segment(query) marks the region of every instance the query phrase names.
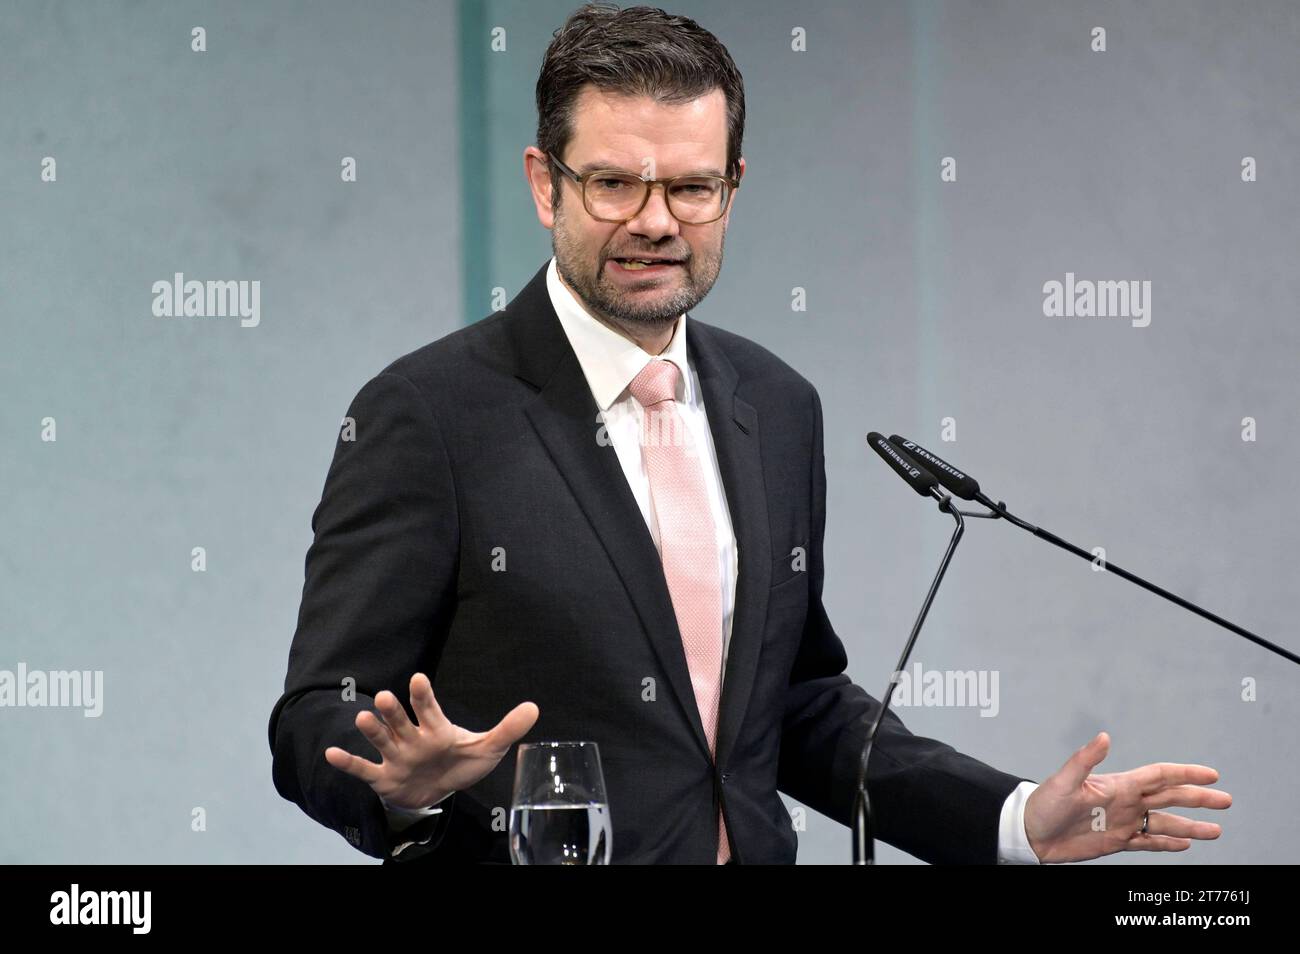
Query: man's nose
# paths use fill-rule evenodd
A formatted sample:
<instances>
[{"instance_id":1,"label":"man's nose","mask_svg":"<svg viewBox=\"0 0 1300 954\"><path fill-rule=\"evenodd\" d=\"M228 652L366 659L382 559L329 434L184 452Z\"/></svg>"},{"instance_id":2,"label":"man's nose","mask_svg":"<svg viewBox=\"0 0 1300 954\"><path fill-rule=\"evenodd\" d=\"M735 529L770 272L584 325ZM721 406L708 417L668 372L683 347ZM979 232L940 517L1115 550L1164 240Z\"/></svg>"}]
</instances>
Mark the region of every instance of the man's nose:
<instances>
[{"instance_id":1,"label":"man's nose","mask_svg":"<svg viewBox=\"0 0 1300 954\"><path fill-rule=\"evenodd\" d=\"M645 205L635 217L625 223L629 232L656 241L662 237L676 235L680 230L678 221L673 217L667 206L664 183L653 183L650 188L650 192Z\"/></svg>"}]
</instances>

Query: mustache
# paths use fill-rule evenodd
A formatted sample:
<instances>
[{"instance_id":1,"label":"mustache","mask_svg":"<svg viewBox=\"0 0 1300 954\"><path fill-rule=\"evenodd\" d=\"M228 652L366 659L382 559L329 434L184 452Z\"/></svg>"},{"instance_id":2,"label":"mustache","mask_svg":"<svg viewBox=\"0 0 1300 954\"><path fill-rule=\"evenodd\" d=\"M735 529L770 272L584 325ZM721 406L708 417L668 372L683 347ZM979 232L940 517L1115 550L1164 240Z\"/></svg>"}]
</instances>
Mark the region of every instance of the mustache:
<instances>
[{"instance_id":1,"label":"mustache","mask_svg":"<svg viewBox=\"0 0 1300 954\"><path fill-rule=\"evenodd\" d=\"M622 251L605 255L606 259L636 259L636 258L669 260L675 262L687 262L691 257L689 252L682 254L668 252L644 250L638 251Z\"/></svg>"}]
</instances>

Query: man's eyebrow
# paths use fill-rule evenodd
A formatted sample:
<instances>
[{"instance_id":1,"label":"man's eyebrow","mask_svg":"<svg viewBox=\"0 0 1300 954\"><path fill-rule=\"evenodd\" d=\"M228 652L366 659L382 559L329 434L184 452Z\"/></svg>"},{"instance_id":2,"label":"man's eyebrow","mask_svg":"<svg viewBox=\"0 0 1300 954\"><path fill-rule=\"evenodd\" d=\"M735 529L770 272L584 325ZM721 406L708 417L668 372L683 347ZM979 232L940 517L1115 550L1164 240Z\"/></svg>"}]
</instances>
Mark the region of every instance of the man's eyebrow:
<instances>
[{"instance_id":1,"label":"man's eyebrow","mask_svg":"<svg viewBox=\"0 0 1300 954\"><path fill-rule=\"evenodd\" d=\"M575 170L581 175L596 171L616 171L639 176L641 173L626 169L611 160L596 160L583 164ZM726 178L723 172L711 167L700 169L696 169L681 175L710 175Z\"/></svg>"}]
</instances>

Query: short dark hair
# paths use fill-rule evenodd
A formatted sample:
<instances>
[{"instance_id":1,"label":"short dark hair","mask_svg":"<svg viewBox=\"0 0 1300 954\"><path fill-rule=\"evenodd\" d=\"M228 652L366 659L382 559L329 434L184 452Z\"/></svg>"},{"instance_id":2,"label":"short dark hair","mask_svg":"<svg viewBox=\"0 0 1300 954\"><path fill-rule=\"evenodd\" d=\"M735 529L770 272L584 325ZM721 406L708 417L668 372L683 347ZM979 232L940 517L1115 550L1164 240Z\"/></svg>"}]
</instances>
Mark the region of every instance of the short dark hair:
<instances>
[{"instance_id":1,"label":"short dark hair","mask_svg":"<svg viewBox=\"0 0 1300 954\"><path fill-rule=\"evenodd\" d=\"M720 88L726 98L728 133L726 173L738 177L745 117L743 78L726 48L714 35L689 18L644 5L621 9L610 3L588 3L573 13L556 32L545 54L536 87L536 102L538 115L537 146L543 151L561 157L573 134L572 123L574 106L581 88L589 83L606 92L649 96L662 103L681 104Z\"/></svg>"}]
</instances>

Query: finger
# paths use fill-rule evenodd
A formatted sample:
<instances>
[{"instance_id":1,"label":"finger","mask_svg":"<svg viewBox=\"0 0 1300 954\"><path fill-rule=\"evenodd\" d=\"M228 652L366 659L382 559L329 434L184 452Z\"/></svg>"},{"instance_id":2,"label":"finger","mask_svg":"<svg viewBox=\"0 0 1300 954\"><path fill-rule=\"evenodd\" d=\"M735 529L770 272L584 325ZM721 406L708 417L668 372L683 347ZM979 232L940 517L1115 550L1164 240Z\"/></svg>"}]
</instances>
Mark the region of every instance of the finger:
<instances>
[{"instance_id":1,"label":"finger","mask_svg":"<svg viewBox=\"0 0 1300 954\"><path fill-rule=\"evenodd\" d=\"M396 758L397 754L396 741L389 728L373 713L368 710L364 710L357 715L355 722L357 727L371 744L377 749L384 760Z\"/></svg>"},{"instance_id":2,"label":"finger","mask_svg":"<svg viewBox=\"0 0 1300 954\"><path fill-rule=\"evenodd\" d=\"M1191 847L1191 841L1184 838L1178 838L1160 835L1153 835L1149 834L1135 835L1125 846L1124 850L1133 851L1184 851Z\"/></svg>"},{"instance_id":3,"label":"finger","mask_svg":"<svg viewBox=\"0 0 1300 954\"><path fill-rule=\"evenodd\" d=\"M489 745L496 748L507 749L529 731L537 721L540 713L536 704L531 702L523 702L510 711L497 725L486 734Z\"/></svg>"},{"instance_id":4,"label":"finger","mask_svg":"<svg viewBox=\"0 0 1300 954\"><path fill-rule=\"evenodd\" d=\"M1229 793L1196 785L1179 785L1144 796L1141 803L1145 809L1152 809L1170 807L1197 807L1223 809L1230 807L1233 798Z\"/></svg>"},{"instance_id":5,"label":"finger","mask_svg":"<svg viewBox=\"0 0 1300 954\"><path fill-rule=\"evenodd\" d=\"M417 672L412 677L410 683L410 697L419 727L426 728L440 724L448 721L435 698L430 680L424 673Z\"/></svg>"},{"instance_id":6,"label":"finger","mask_svg":"<svg viewBox=\"0 0 1300 954\"><path fill-rule=\"evenodd\" d=\"M1149 816L1147 833L1184 839L1211 840L1219 838L1222 833L1222 827L1216 823L1195 820L1169 813L1152 811Z\"/></svg>"},{"instance_id":7,"label":"finger","mask_svg":"<svg viewBox=\"0 0 1300 954\"><path fill-rule=\"evenodd\" d=\"M414 737L416 731L400 701L390 690L381 690L375 697L375 703L383 717L384 721L397 739L408 740Z\"/></svg>"},{"instance_id":8,"label":"finger","mask_svg":"<svg viewBox=\"0 0 1300 954\"><path fill-rule=\"evenodd\" d=\"M1217 781L1219 777L1217 770L1205 765L1162 762L1142 766L1132 771L1144 795L1154 794L1162 789L1185 784L1203 785Z\"/></svg>"},{"instance_id":9,"label":"finger","mask_svg":"<svg viewBox=\"0 0 1300 954\"><path fill-rule=\"evenodd\" d=\"M370 761L351 754L339 747L332 746L325 749L325 758L330 765L339 770L359 778L368 783L372 783L379 779L382 775L379 765Z\"/></svg>"},{"instance_id":10,"label":"finger","mask_svg":"<svg viewBox=\"0 0 1300 954\"><path fill-rule=\"evenodd\" d=\"M1094 767L1104 760L1109 751L1110 740L1108 734L1102 731L1073 754L1066 762L1061 771L1062 777L1071 790L1078 788L1086 779Z\"/></svg>"}]
</instances>

